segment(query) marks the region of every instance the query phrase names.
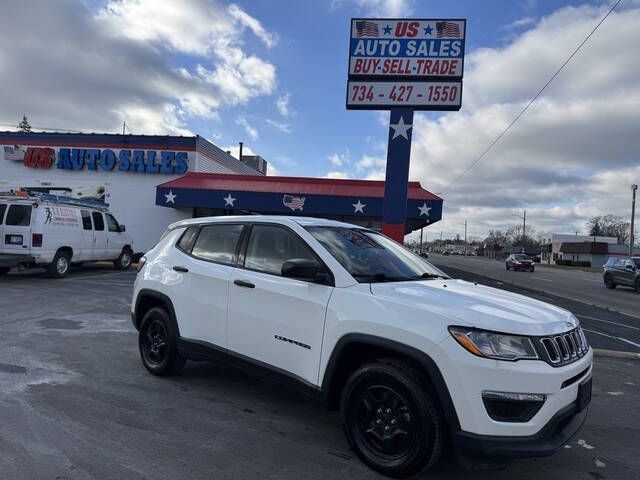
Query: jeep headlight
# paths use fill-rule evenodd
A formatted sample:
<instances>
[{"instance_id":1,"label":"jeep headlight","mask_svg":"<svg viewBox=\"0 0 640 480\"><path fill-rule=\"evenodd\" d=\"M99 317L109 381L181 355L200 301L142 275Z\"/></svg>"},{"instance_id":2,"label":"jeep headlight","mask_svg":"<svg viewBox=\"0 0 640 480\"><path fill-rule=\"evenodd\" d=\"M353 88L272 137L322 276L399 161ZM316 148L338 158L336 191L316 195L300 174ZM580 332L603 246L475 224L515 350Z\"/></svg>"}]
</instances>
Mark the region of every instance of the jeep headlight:
<instances>
[{"instance_id":1,"label":"jeep headlight","mask_svg":"<svg viewBox=\"0 0 640 480\"><path fill-rule=\"evenodd\" d=\"M452 326L448 328L452 335L461 346L471 353L478 356L492 359L513 361L521 359L538 359L539 357L530 338L525 336L514 335L482 330L466 327Z\"/></svg>"}]
</instances>

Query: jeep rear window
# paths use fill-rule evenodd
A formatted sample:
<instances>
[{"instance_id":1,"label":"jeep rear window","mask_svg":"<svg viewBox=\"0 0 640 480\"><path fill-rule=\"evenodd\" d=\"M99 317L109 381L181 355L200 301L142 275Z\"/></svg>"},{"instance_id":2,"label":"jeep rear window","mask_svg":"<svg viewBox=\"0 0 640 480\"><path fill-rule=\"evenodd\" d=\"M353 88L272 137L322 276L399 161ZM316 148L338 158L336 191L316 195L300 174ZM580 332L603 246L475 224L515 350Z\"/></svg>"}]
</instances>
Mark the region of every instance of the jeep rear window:
<instances>
[{"instance_id":1,"label":"jeep rear window","mask_svg":"<svg viewBox=\"0 0 640 480\"><path fill-rule=\"evenodd\" d=\"M29 226L31 219L32 205L11 205L8 210L5 224L9 226Z\"/></svg>"},{"instance_id":2,"label":"jeep rear window","mask_svg":"<svg viewBox=\"0 0 640 480\"><path fill-rule=\"evenodd\" d=\"M6 209L6 204L0 204L0 225L2 225L3 224L4 216Z\"/></svg>"}]
</instances>

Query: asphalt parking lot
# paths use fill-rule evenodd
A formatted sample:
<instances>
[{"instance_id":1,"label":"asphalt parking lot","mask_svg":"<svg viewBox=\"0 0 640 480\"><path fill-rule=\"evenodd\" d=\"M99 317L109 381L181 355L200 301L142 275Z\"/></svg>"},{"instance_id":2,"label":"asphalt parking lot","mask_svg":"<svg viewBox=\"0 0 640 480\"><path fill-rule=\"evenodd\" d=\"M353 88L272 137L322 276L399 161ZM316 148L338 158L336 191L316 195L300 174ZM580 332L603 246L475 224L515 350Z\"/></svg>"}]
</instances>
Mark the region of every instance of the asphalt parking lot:
<instances>
[{"instance_id":1,"label":"asphalt parking lot","mask_svg":"<svg viewBox=\"0 0 640 480\"><path fill-rule=\"evenodd\" d=\"M217 479L280 478L305 479L380 478L363 466L347 446L336 414L309 400L235 372L206 363L188 363L180 377L158 378L149 375L139 362L135 333L128 315L134 272L117 272L109 268L88 266L77 269L64 280L51 280L39 271L11 274L0 279L0 479ZM640 479L640 459L637 454L637 441L640 436L640 361L598 358L595 365L593 400L587 422L577 437L554 457L516 461L500 472L468 472L445 463L423 478L446 479Z\"/></svg>"}]
</instances>

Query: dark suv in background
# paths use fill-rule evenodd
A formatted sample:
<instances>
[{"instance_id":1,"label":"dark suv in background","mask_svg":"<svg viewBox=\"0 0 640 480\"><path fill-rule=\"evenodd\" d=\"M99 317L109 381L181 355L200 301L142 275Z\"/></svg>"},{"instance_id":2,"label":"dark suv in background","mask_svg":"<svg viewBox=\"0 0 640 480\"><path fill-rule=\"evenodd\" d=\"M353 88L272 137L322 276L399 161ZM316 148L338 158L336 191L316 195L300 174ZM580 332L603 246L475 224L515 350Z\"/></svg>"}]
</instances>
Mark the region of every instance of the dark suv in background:
<instances>
[{"instance_id":1,"label":"dark suv in background","mask_svg":"<svg viewBox=\"0 0 640 480\"><path fill-rule=\"evenodd\" d=\"M636 292L640 293L640 257L610 257L603 268L603 279L606 287L613 290L617 285L634 287Z\"/></svg>"},{"instance_id":2,"label":"dark suv in background","mask_svg":"<svg viewBox=\"0 0 640 480\"><path fill-rule=\"evenodd\" d=\"M535 268L533 261L528 255L524 254L512 254L507 257L506 262L506 270L521 270L533 272Z\"/></svg>"}]
</instances>

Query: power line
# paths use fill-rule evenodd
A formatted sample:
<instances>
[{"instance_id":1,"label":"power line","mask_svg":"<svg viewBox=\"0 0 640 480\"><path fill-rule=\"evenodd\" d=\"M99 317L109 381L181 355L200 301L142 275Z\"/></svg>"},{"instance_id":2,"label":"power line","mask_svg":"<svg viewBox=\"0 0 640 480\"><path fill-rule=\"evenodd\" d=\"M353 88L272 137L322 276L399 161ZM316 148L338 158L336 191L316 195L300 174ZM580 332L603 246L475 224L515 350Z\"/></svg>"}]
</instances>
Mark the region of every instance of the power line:
<instances>
[{"instance_id":1,"label":"power line","mask_svg":"<svg viewBox=\"0 0 640 480\"><path fill-rule=\"evenodd\" d=\"M443 194L479 163L486 155L501 139L517 122L535 101L559 74L572 59L606 19L623 0L617 0L604 16L595 26L592 30L550 78L544 85L507 126L489 145L476 160L475 160L442 191Z\"/></svg>"}]
</instances>

